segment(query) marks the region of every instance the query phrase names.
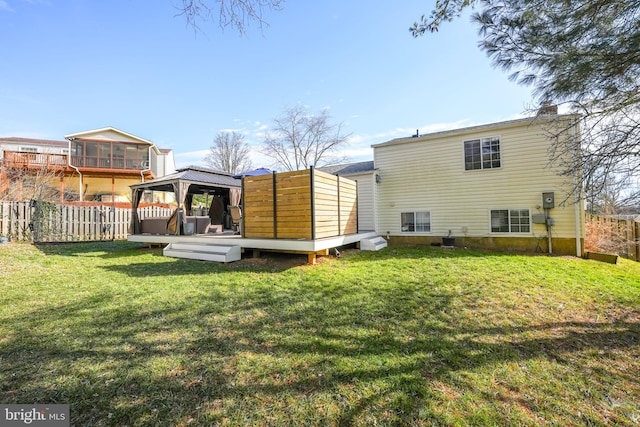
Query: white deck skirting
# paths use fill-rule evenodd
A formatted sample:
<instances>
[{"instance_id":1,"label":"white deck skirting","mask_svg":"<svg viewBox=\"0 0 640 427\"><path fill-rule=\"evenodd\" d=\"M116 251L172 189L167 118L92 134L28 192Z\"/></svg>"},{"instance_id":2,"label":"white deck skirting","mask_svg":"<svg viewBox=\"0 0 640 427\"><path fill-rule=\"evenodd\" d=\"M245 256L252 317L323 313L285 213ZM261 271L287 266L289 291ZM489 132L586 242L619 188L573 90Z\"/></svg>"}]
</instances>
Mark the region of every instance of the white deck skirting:
<instances>
[{"instance_id":1,"label":"white deck skirting","mask_svg":"<svg viewBox=\"0 0 640 427\"><path fill-rule=\"evenodd\" d=\"M201 235L185 236L141 234L128 236L128 240L132 242L139 242L153 244L165 244L185 242L209 244L231 245L239 246L243 249L247 248L251 249L281 251L296 251L308 253L321 251L359 242L364 239L378 238L378 234L374 232L359 233L325 238L313 240L303 239L271 239L243 238L238 235Z\"/></svg>"}]
</instances>

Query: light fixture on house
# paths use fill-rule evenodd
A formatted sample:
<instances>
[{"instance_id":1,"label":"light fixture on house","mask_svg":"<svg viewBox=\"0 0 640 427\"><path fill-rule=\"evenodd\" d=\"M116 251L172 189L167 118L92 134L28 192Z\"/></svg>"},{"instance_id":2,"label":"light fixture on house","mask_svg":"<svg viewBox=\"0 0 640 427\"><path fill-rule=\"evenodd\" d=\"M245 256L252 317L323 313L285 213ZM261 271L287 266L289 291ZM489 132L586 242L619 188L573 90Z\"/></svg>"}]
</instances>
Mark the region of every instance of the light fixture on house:
<instances>
[{"instance_id":1,"label":"light fixture on house","mask_svg":"<svg viewBox=\"0 0 640 427\"><path fill-rule=\"evenodd\" d=\"M379 184L381 181L381 177L380 175L376 173L375 176L375 182Z\"/></svg>"}]
</instances>

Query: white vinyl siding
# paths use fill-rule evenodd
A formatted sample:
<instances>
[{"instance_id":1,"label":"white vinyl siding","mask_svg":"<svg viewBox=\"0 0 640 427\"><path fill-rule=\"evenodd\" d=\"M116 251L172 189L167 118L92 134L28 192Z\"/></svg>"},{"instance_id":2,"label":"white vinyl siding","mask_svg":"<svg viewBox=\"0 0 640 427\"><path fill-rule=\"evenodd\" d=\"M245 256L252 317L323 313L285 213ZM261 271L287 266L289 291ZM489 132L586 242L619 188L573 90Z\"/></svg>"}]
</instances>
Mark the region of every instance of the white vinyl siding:
<instances>
[{"instance_id":1,"label":"white vinyl siding","mask_svg":"<svg viewBox=\"0 0 640 427\"><path fill-rule=\"evenodd\" d=\"M450 229L453 236L484 237L492 236L489 212L498 207L515 207L535 212L537 206L542 205L542 192L554 191L557 197L565 197L570 188L565 179L549 166L548 148L550 143L542 126L528 119L433 134L415 138L407 138L374 145L374 161L382 181L375 186L377 205L377 233L402 235L400 219L401 213L415 211L416 206L428 206L432 218L440 218L431 225L431 234L446 236ZM500 138L500 167L480 173L464 171L464 141L487 139ZM549 214L555 221L553 237L575 238L575 211L571 199L564 205L556 204ZM529 236L547 235L545 224L530 224Z\"/></svg>"},{"instance_id":2,"label":"white vinyl siding","mask_svg":"<svg viewBox=\"0 0 640 427\"><path fill-rule=\"evenodd\" d=\"M375 216L374 193L374 174L371 173L362 177L348 177L357 181L358 201L358 227L359 231L375 231Z\"/></svg>"},{"instance_id":3,"label":"white vinyl siding","mask_svg":"<svg viewBox=\"0 0 640 427\"><path fill-rule=\"evenodd\" d=\"M358 231L375 231L375 203L374 199L375 175L374 171L368 171L363 173L344 175L344 177L357 182L358 210Z\"/></svg>"}]
</instances>

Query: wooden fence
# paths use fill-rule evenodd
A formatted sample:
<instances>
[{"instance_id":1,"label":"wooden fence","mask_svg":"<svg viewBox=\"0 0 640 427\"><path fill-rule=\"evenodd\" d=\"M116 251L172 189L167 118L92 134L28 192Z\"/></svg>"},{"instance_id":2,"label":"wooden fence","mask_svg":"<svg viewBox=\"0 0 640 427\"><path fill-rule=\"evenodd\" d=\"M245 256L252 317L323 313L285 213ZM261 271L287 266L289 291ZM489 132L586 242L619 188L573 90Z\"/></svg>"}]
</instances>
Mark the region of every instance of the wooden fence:
<instances>
[{"instance_id":1,"label":"wooden fence","mask_svg":"<svg viewBox=\"0 0 640 427\"><path fill-rule=\"evenodd\" d=\"M243 237L259 238L314 239L357 233L357 182L312 169L243 178Z\"/></svg>"},{"instance_id":2,"label":"wooden fence","mask_svg":"<svg viewBox=\"0 0 640 427\"><path fill-rule=\"evenodd\" d=\"M65 205L36 201L29 202L0 202L0 236L8 238L13 241L52 242L87 241L123 239L127 239L131 215L131 209L108 206L87 206ZM170 216L172 209L153 206L147 206L138 209L141 219L160 216Z\"/></svg>"},{"instance_id":3,"label":"wooden fence","mask_svg":"<svg viewBox=\"0 0 640 427\"><path fill-rule=\"evenodd\" d=\"M586 218L585 250L601 251L615 253L622 257L636 261L640 261L640 222L634 219L623 219L607 216L601 216L588 214Z\"/></svg>"}]
</instances>

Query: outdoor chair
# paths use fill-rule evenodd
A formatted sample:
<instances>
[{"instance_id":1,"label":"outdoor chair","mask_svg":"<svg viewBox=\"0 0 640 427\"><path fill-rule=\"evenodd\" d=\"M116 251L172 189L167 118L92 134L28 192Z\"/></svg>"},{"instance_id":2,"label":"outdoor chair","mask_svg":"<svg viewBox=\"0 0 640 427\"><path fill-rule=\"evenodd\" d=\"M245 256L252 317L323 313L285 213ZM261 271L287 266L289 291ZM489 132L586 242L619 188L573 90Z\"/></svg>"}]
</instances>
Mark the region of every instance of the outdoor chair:
<instances>
[{"instance_id":1,"label":"outdoor chair","mask_svg":"<svg viewBox=\"0 0 640 427\"><path fill-rule=\"evenodd\" d=\"M242 216L241 210L239 206L229 206L232 221L232 225L236 233L236 234L240 234L240 228L241 224Z\"/></svg>"}]
</instances>

